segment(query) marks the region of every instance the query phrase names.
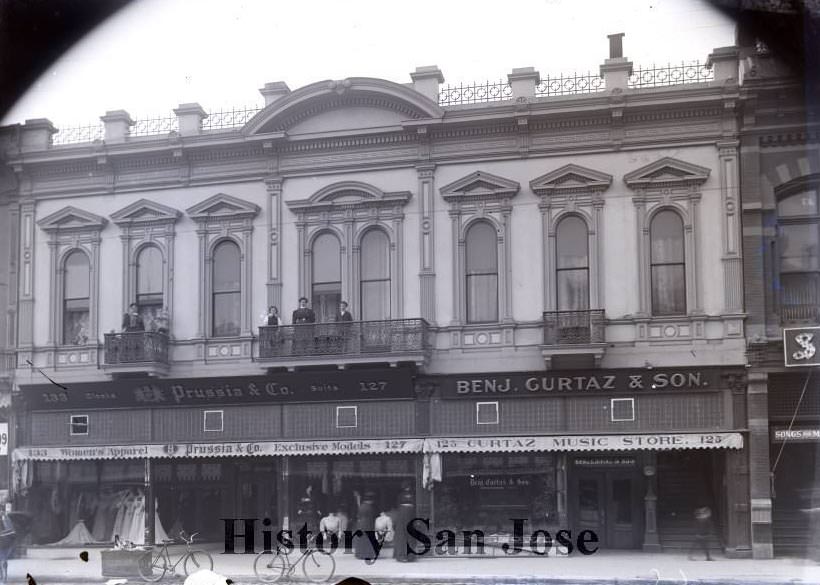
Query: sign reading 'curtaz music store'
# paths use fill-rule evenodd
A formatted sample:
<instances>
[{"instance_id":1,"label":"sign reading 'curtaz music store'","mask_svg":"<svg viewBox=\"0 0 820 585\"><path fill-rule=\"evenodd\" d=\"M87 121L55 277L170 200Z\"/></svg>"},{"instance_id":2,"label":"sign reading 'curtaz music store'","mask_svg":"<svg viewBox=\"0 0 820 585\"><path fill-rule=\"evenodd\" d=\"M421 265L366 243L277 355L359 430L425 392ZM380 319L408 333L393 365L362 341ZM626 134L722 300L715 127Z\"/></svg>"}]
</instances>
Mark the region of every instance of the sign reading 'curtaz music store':
<instances>
[{"instance_id":1,"label":"sign reading 'curtaz music store'","mask_svg":"<svg viewBox=\"0 0 820 585\"><path fill-rule=\"evenodd\" d=\"M68 384L66 388L50 385L22 386L23 399L28 408L34 410L77 408L101 408L139 406L179 406L284 402L303 402L413 398L411 374L399 368L362 371L351 370L329 372L293 373L281 373L264 376L221 378L155 379L121 380L114 382Z\"/></svg>"},{"instance_id":2,"label":"sign reading 'curtaz music store'","mask_svg":"<svg viewBox=\"0 0 820 585\"><path fill-rule=\"evenodd\" d=\"M503 374L482 374L471 376L449 376L440 381L442 398L486 398L491 396L514 397L530 397L574 394L611 393L671 392L693 390L718 390L720 386L720 368L703 368L697 369L663 370L599 370L593 371L511 373Z\"/></svg>"}]
</instances>

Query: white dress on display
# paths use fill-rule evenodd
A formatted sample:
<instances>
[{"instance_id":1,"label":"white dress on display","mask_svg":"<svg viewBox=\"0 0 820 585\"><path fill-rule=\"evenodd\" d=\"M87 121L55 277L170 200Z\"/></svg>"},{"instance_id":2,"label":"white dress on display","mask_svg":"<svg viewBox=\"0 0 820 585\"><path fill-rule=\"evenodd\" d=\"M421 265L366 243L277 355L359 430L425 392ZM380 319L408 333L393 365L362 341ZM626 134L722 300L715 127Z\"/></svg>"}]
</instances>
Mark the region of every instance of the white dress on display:
<instances>
[{"instance_id":1,"label":"white dress on display","mask_svg":"<svg viewBox=\"0 0 820 585\"><path fill-rule=\"evenodd\" d=\"M91 544L95 542L93 535L88 530L83 520L79 520L65 537L59 541L51 544L54 545L80 545Z\"/></svg>"}]
</instances>

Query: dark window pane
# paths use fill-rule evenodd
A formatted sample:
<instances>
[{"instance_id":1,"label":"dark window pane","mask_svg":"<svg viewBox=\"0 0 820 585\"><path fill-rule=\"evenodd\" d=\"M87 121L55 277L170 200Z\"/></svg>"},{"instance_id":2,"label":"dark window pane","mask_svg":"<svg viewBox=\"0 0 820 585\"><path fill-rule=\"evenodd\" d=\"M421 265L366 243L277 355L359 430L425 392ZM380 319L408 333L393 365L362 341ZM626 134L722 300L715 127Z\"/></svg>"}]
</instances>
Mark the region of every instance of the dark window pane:
<instances>
[{"instance_id":1,"label":"dark window pane","mask_svg":"<svg viewBox=\"0 0 820 585\"><path fill-rule=\"evenodd\" d=\"M781 271L799 271L820 270L820 226L816 223L801 224L781 226L779 232L779 243L781 254Z\"/></svg>"},{"instance_id":2,"label":"dark window pane","mask_svg":"<svg viewBox=\"0 0 820 585\"><path fill-rule=\"evenodd\" d=\"M213 296L213 335L218 337L237 336L240 332L240 293L236 292L230 292L228 293L215 293Z\"/></svg>"},{"instance_id":3,"label":"dark window pane","mask_svg":"<svg viewBox=\"0 0 820 585\"><path fill-rule=\"evenodd\" d=\"M63 315L63 344L70 345L85 345L89 340L89 313L86 302L85 304L86 308L64 308Z\"/></svg>"},{"instance_id":4,"label":"dark window pane","mask_svg":"<svg viewBox=\"0 0 820 585\"><path fill-rule=\"evenodd\" d=\"M676 315L685 314L686 310L685 287L685 266L682 264L652 265L651 274L652 298L652 311L654 315Z\"/></svg>"},{"instance_id":5,"label":"dark window pane","mask_svg":"<svg viewBox=\"0 0 820 585\"><path fill-rule=\"evenodd\" d=\"M557 269L570 268L588 268L588 231L585 223L580 217L570 216L562 220L558 225L556 232L557 244L556 242Z\"/></svg>"},{"instance_id":6,"label":"dark window pane","mask_svg":"<svg viewBox=\"0 0 820 585\"><path fill-rule=\"evenodd\" d=\"M653 219L651 223L651 260L652 264L665 263L680 263L684 262L683 224L679 215L672 211L660 211Z\"/></svg>"},{"instance_id":7,"label":"dark window pane","mask_svg":"<svg viewBox=\"0 0 820 585\"><path fill-rule=\"evenodd\" d=\"M339 309L339 305L342 299L341 294L341 282L314 285L312 294L311 307L315 313L317 322L333 322Z\"/></svg>"},{"instance_id":8,"label":"dark window pane","mask_svg":"<svg viewBox=\"0 0 820 585\"><path fill-rule=\"evenodd\" d=\"M390 256L389 241L387 236L383 231L376 229L370 229L361 240L361 248L360 255L361 261L360 274L362 280L381 280L390 278Z\"/></svg>"},{"instance_id":9,"label":"dark window pane","mask_svg":"<svg viewBox=\"0 0 820 585\"><path fill-rule=\"evenodd\" d=\"M360 258L360 313L354 317L363 320L381 320L390 318L390 294L391 290L390 271L390 254L389 239L382 230L370 229L362 239Z\"/></svg>"},{"instance_id":10,"label":"dark window pane","mask_svg":"<svg viewBox=\"0 0 820 585\"><path fill-rule=\"evenodd\" d=\"M85 253L78 251L74 251L69 254L65 261L64 266L65 270L64 277L64 299L87 298L90 296L90 267L88 258Z\"/></svg>"},{"instance_id":11,"label":"dark window pane","mask_svg":"<svg viewBox=\"0 0 820 585\"><path fill-rule=\"evenodd\" d=\"M612 480L613 501L615 514L615 522L621 524L632 524L632 505L631 480L627 479Z\"/></svg>"},{"instance_id":12,"label":"dark window pane","mask_svg":"<svg viewBox=\"0 0 820 585\"><path fill-rule=\"evenodd\" d=\"M142 249L139 254L137 260L137 285L136 290L138 296L150 294L161 296L163 291L162 274L162 256L160 250L154 246L149 246Z\"/></svg>"},{"instance_id":13,"label":"dark window pane","mask_svg":"<svg viewBox=\"0 0 820 585\"><path fill-rule=\"evenodd\" d=\"M600 498L599 487L600 483L594 479L580 479L578 483L579 520L582 522L595 524L600 521Z\"/></svg>"},{"instance_id":14,"label":"dark window pane","mask_svg":"<svg viewBox=\"0 0 820 585\"><path fill-rule=\"evenodd\" d=\"M470 227L466 235L466 265L468 273L497 273L497 234L495 228L485 220L474 224Z\"/></svg>"},{"instance_id":15,"label":"dark window pane","mask_svg":"<svg viewBox=\"0 0 820 585\"><path fill-rule=\"evenodd\" d=\"M557 271L557 309L561 311L580 310L585 310L589 309L589 277L587 268L580 268L582 269L562 270Z\"/></svg>"},{"instance_id":16,"label":"dark window pane","mask_svg":"<svg viewBox=\"0 0 820 585\"><path fill-rule=\"evenodd\" d=\"M361 282L361 315L354 316L358 319L368 321L390 319L390 280L374 280Z\"/></svg>"},{"instance_id":17,"label":"dark window pane","mask_svg":"<svg viewBox=\"0 0 820 585\"><path fill-rule=\"evenodd\" d=\"M467 275L467 322L493 322L498 320L498 280L496 274L480 275L482 274Z\"/></svg>"},{"instance_id":18,"label":"dark window pane","mask_svg":"<svg viewBox=\"0 0 820 585\"><path fill-rule=\"evenodd\" d=\"M314 283L333 282L341 282L341 252L339 240L333 234L325 233L317 237L313 244L312 251L312 273Z\"/></svg>"},{"instance_id":19,"label":"dark window pane","mask_svg":"<svg viewBox=\"0 0 820 585\"><path fill-rule=\"evenodd\" d=\"M803 192L797 193L780 200L777 205L778 216L783 217L810 216L818 214L818 195L816 190L811 190Z\"/></svg>"},{"instance_id":20,"label":"dark window pane","mask_svg":"<svg viewBox=\"0 0 820 585\"><path fill-rule=\"evenodd\" d=\"M238 292L240 289L240 254L239 247L233 242L226 241L219 244L214 251L213 258L213 292Z\"/></svg>"}]
</instances>

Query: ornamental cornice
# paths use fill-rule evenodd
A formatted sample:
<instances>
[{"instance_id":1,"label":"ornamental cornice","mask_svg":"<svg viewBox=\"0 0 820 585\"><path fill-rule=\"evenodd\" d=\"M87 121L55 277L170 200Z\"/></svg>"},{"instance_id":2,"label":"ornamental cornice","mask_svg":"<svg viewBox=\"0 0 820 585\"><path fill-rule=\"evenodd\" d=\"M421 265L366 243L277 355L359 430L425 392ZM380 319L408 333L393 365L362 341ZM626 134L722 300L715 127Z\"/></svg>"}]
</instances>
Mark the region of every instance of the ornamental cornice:
<instances>
[{"instance_id":1,"label":"ornamental cornice","mask_svg":"<svg viewBox=\"0 0 820 585\"><path fill-rule=\"evenodd\" d=\"M707 180L711 171L707 168L670 157L665 157L624 175L623 180L631 189L642 191L646 189L659 188L682 187L690 188L699 186Z\"/></svg>"},{"instance_id":2,"label":"ornamental cornice","mask_svg":"<svg viewBox=\"0 0 820 585\"><path fill-rule=\"evenodd\" d=\"M285 202L289 209L300 216L300 220L304 221L308 214L313 215L320 213L334 213L340 210L348 210L352 212L373 209L388 209L392 208L398 211L407 204L412 196L409 191L393 192L384 192L372 185L356 181L345 181L331 184L321 189L305 200L295 200Z\"/></svg>"},{"instance_id":3,"label":"ornamental cornice","mask_svg":"<svg viewBox=\"0 0 820 585\"><path fill-rule=\"evenodd\" d=\"M478 200L506 200L515 196L520 189L520 183L483 171L476 171L440 188L440 192L443 198L452 204Z\"/></svg>"},{"instance_id":4,"label":"ornamental cornice","mask_svg":"<svg viewBox=\"0 0 820 585\"><path fill-rule=\"evenodd\" d=\"M548 196L583 193L593 194L600 193L608 189L612 181L612 176L608 174L574 164L567 164L560 168L540 176L530 181L530 188L538 196Z\"/></svg>"},{"instance_id":5,"label":"ornamental cornice","mask_svg":"<svg viewBox=\"0 0 820 585\"><path fill-rule=\"evenodd\" d=\"M71 206L67 206L41 219L37 223L44 231L52 233L63 232L99 232L107 224L107 219L87 211Z\"/></svg>"}]
</instances>

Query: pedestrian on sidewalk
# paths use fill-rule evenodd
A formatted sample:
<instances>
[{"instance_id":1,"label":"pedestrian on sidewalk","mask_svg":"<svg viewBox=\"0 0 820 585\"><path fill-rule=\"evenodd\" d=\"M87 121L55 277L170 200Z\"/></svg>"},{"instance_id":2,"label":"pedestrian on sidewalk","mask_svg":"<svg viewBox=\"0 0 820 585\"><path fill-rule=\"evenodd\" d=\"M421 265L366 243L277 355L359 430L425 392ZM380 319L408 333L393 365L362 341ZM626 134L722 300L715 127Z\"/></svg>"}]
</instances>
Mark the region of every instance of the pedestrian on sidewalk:
<instances>
[{"instance_id":1,"label":"pedestrian on sidewalk","mask_svg":"<svg viewBox=\"0 0 820 585\"><path fill-rule=\"evenodd\" d=\"M688 558L694 560L693 552L697 549L701 549L704 552L706 561L712 561L709 550L709 545L708 541L711 533L711 520L712 514L709 506L704 506L696 509L694 514L696 522L696 533L695 538L689 551Z\"/></svg>"}]
</instances>

